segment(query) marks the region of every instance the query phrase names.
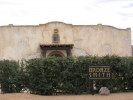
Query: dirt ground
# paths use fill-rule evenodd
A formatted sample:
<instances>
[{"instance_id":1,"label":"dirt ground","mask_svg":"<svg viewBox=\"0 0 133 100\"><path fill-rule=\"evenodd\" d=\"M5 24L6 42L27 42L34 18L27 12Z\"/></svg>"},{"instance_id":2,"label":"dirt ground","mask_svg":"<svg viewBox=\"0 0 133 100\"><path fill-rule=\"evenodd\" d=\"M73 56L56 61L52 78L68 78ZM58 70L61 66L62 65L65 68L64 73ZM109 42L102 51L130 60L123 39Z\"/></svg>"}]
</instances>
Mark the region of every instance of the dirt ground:
<instances>
[{"instance_id":1,"label":"dirt ground","mask_svg":"<svg viewBox=\"0 0 133 100\"><path fill-rule=\"evenodd\" d=\"M125 93L112 93L109 95L101 95L97 94L93 95L89 94L79 95L58 95L48 96L44 96L29 94L22 93L6 94L0 94L0 100L133 100L133 92L129 92Z\"/></svg>"}]
</instances>

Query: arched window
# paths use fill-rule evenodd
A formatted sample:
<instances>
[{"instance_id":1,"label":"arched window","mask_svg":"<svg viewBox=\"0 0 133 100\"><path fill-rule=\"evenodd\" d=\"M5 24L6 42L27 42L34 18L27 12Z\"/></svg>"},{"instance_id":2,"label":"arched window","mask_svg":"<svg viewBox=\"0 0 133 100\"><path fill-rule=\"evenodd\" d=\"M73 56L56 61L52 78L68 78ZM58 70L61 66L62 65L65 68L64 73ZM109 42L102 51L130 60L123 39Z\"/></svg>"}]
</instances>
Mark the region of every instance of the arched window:
<instances>
[{"instance_id":1,"label":"arched window","mask_svg":"<svg viewBox=\"0 0 133 100\"><path fill-rule=\"evenodd\" d=\"M53 39L54 42L59 42L59 38L58 34L54 34Z\"/></svg>"},{"instance_id":2,"label":"arched window","mask_svg":"<svg viewBox=\"0 0 133 100\"><path fill-rule=\"evenodd\" d=\"M59 57L65 57L63 53L59 51L55 51L51 52L48 56L52 56Z\"/></svg>"},{"instance_id":3,"label":"arched window","mask_svg":"<svg viewBox=\"0 0 133 100\"><path fill-rule=\"evenodd\" d=\"M54 29L54 33L52 37L53 39L52 38L53 42L54 43L58 43L59 42L59 38L58 31L57 29Z\"/></svg>"},{"instance_id":4,"label":"arched window","mask_svg":"<svg viewBox=\"0 0 133 100\"><path fill-rule=\"evenodd\" d=\"M59 57L63 57L59 54L54 54L52 55L51 56Z\"/></svg>"}]
</instances>

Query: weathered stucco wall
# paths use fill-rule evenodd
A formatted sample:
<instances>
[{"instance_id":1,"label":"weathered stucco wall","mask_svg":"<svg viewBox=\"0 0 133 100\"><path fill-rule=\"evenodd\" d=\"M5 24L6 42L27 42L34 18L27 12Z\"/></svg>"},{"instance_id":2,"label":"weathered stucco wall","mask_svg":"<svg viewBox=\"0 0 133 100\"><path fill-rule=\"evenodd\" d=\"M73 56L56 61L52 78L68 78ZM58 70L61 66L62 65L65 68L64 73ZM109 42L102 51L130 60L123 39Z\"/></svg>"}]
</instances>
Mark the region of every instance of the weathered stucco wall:
<instances>
[{"instance_id":1,"label":"weathered stucco wall","mask_svg":"<svg viewBox=\"0 0 133 100\"><path fill-rule=\"evenodd\" d=\"M19 59L26 58L24 59L38 58L42 56L40 46L40 44L52 44L52 36L54 32L54 29L58 29L58 33L60 37L60 44L74 44L74 46L72 50L72 55L74 56L97 55L102 56L108 54L113 55L111 54L116 54L120 56L131 56L131 30L130 28L124 29L119 29L111 26L101 25L102 24L94 25L75 25L67 24L60 22L52 22L48 23L35 26L16 26L12 25L6 26L0 26L0 59L21 60ZM62 52L66 57L65 51L61 51ZM48 51L47 54L51 52L52 51Z\"/></svg>"}]
</instances>

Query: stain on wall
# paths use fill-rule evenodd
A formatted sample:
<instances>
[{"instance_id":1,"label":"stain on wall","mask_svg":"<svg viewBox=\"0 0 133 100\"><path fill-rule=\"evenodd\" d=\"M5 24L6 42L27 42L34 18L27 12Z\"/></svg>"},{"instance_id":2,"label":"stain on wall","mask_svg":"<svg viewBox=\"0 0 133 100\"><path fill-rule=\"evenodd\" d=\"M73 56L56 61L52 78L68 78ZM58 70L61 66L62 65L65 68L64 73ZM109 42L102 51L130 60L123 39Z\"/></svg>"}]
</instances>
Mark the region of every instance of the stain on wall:
<instances>
[{"instance_id":1,"label":"stain on wall","mask_svg":"<svg viewBox=\"0 0 133 100\"><path fill-rule=\"evenodd\" d=\"M120 29L110 26L100 24L96 25L76 25L68 24L61 22L49 22L49 23L37 25L33 25L17 26L13 25L5 26L0 26L0 59L20 60L23 58L28 59L37 58L41 57L41 53L40 44L53 44L52 40L52 36L54 32L54 29L58 29L59 31L58 35L59 33L60 40L59 44L74 44L74 46L72 50L72 55L77 56L95 55L102 56L106 54L110 54L111 55L115 54L121 56L131 56L131 30L130 28L124 29Z\"/></svg>"}]
</instances>

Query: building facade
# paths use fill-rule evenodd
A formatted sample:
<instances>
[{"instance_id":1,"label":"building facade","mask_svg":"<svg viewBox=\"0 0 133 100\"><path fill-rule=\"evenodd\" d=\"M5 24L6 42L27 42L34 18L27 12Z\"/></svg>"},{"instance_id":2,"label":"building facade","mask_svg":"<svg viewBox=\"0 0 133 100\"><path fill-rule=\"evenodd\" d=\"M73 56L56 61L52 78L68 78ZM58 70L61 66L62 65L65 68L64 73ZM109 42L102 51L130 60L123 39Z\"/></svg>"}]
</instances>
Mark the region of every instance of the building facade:
<instances>
[{"instance_id":1,"label":"building facade","mask_svg":"<svg viewBox=\"0 0 133 100\"><path fill-rule=\"evenodd\" d=\"M124 29L120 29L110 26L100 24L96 25L76 25L68 24L61 22L49 22L49 23L37 25L33 25L17 26L10 24L7 26L0 26L0 59L19 60L23 59L21 58L27 59L38 58L42 57L55 56L59 56L63 57L68 56L85 56L96 55L100 56L107 55L107 54L111 55L115 54L121 56L131 56L131 30L130 28Z\"/></svg>"}]
</instances>

